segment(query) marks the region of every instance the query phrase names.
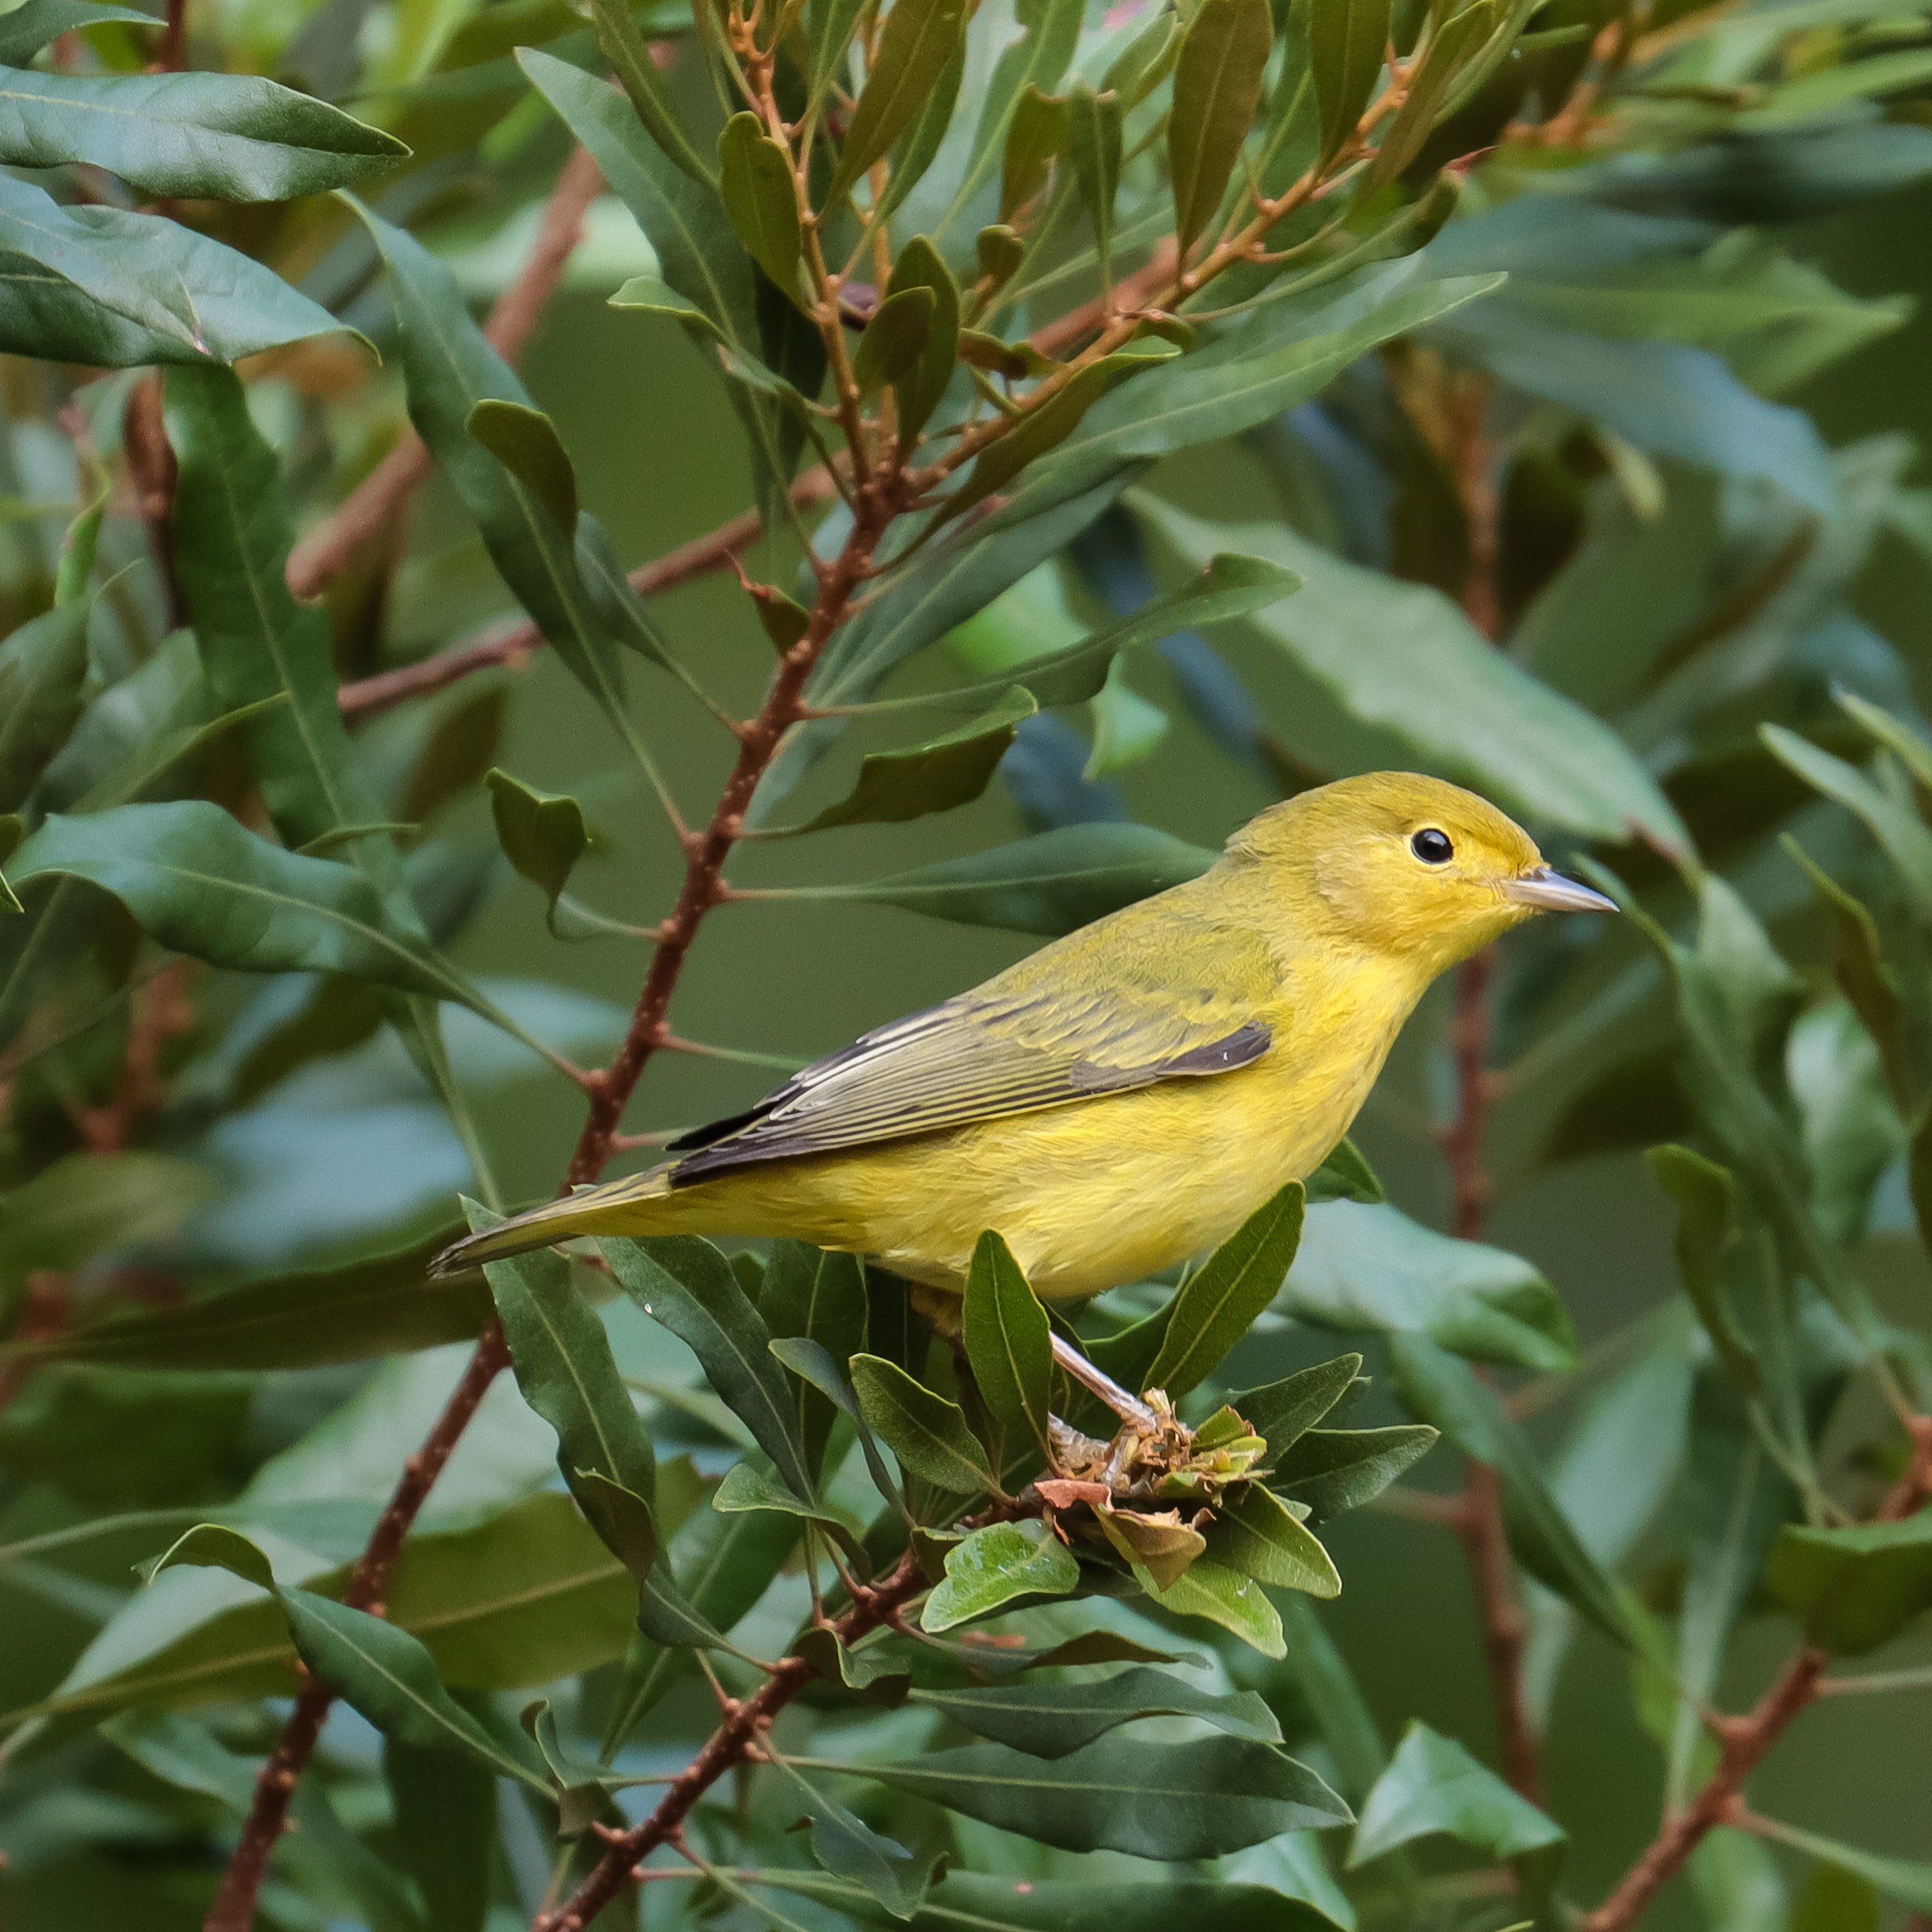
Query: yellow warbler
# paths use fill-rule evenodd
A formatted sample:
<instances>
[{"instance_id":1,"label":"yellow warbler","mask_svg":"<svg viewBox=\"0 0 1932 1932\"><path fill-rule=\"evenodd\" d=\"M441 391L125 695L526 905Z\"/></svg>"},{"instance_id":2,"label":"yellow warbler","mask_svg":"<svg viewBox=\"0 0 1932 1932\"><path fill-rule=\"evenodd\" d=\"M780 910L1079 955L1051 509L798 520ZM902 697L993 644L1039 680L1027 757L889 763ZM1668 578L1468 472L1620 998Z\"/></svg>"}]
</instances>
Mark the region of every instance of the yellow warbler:
<instances>
[{"instance_id":1,"label":"yellow warbler","mask_svg":"<svg viewBox=\"0 0 1932 1932\"><path fill-rule=\"evenodd\" d=\"M443 1272L579 1235L780 1235L873 1256L914 1281L957 1291L982 1232L997 1228L1042 1297L1081 1297L1159 1271L1218 1244L1285 1184L1319 1166L1353 1119L1404 1021L1434 977L1540 909L1614 911L1610 900L1552 871L1521 828L1473 793L1426 777L1383 773L1329 783L1264 812L1237 832L1207 874L1071 933L968 993L877 1030L798 1074L749 1111L684 1136L663 1165L536 1209L452 1246L437 1262Z\"/></svg>"}]
</instances>

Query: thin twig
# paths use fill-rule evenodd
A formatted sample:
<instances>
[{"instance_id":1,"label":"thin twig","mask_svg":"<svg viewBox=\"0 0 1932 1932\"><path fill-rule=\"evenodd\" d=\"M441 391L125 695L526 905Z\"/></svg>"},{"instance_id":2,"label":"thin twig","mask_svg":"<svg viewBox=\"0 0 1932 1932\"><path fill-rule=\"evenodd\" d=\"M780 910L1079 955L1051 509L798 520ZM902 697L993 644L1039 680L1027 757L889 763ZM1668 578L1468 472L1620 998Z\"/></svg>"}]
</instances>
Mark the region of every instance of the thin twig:
<instances>
[{"instance_id":1,"label":"thin twig","mask_svg":"<svg viewBox=\"0 0 1932 1932\"><path fill-rule=\"evenodd\" d=\"M293 548L286 568L288 587L299 598L314 598L369 541L393 536L395 519L433 469L433 460L420 438L411 429L327 520ZM483 333L507 361L516 362L560 283L570 258L581 239L585 215L603 187L602 173L586 149L577 147L562 171L544 211L536 241L519 273L493 308Z\"/></svg>"}]
</instances>

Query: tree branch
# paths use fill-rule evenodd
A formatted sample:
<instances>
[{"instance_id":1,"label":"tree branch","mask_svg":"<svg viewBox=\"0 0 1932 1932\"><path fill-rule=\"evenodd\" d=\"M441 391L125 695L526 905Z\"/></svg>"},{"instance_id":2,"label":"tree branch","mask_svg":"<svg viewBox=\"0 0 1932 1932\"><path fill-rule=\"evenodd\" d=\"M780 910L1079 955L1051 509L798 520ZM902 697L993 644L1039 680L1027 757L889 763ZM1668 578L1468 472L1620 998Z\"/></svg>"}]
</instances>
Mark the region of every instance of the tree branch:
<instances>
[{"instance_id":1,"label":"tree branch","mask_svg":"<svg viewBox=\"0 0 1932 1932\"><path fill-rule=\"evenodd\" d=\"M293 547L286 568L288 587L298 598L314 598L366 544L392 532L393 521L434 467L429 452L413 430L407 431L377 466L326 521ZM587 150L579 146L564 166L545 207L535 244L516 277L494 305L484 328L486 337L507 361L516 362L559 285L569 259L581 239L584 217L603 186L602 174Z\"/></svg>"},{"instance_id":2,"label":"tree branch","mask_svg":"<svg viewBox=\"0 0 1932 1932\"><path fill-rule=\"evenodd\" d=\"M1668 1819L1604 1903L1581 1921L1577 1932L1626 1932L1713 1829L1733 1819L1741 1806L1743 1783L1797 1715L1819 1695L1830 1656L1819 1646L1806 1645L1797 1651L1750 1714L1726 1720L1715 1728L1720 1754L1717 1769L1688 1808ZM1893 1522L1914 1512L1932 1492L1932 1416L1911 1418L1912 1451L1906 1471L1881 1504L1875 1520Z\"/></svg>"}]
</instances>

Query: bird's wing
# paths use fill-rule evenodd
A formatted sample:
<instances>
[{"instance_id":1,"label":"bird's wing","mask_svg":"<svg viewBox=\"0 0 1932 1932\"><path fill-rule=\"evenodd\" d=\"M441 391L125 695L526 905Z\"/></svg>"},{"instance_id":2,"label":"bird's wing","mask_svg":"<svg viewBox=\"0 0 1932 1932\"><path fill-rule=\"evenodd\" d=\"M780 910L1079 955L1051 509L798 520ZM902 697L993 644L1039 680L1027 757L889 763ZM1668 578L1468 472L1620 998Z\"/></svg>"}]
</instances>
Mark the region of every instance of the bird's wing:
<instances>
[{"instance_id":1,"label":"bird's wing","mask_svg":"<svg viewBox=\"0 0 1932 1932\"><path fill-rule=\"evenodd\" d=\"M1184 945L1157 946L1097 983L1067 973L1065 963L1039 954L973 992L881 1027L802 1071L749 1111L697 1130L672 1144L671 1184L680 1186L742 1166L916 1136L1180 1078L1209 1076L1248 1064L1269 1050L1272 1029L1256 1011L1259 991L1273 984L1276 969L1259 941L1246 933L1195 930Z\"/></svg>"}]
</instances>

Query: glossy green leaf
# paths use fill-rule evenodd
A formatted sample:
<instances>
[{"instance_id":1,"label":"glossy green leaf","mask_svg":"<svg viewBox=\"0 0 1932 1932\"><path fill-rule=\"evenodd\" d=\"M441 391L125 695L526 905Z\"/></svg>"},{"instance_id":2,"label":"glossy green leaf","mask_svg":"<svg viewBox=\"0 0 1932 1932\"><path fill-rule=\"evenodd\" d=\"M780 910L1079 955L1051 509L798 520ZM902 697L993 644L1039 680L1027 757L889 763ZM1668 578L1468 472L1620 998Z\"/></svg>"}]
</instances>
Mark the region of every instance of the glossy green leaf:
<instances>
[{"instance_id":1,"label":"glossy green leaf","mask_svg":"<svg viewBox=\"0 0 1932 1932\"><path fill-rule=\"evenodd\" d=\"M1369 183L1377 186L1401 174L1420 154L1466 67L1474 62L1503 16L1498 0L1473 0L1452 11L1446 7L1432 24L1426 47L1411 70L1401 104L1385 126L1369 172Z\"/></svg>"},{"instance_id":2,"label":"glossy green leaf","mask_svg":"<svg viewBox=\"0 0 1932 1932\"><path fill-rule=\"evenodd\" d=\"M1839 1654L1861 1654L1887 1641L1932 1604L1932 1508L1898 1521L1852 1525L1838 1529L1792 1525L1781 1530L1767 1568L1766 1581L1780 1601L1805 1621L1808 1640Z\"/></svg>"},{"instance_id":3,"label":"glossy green leaf","mask_svg":"<svg viewBox=\"0 0 1932 1932\"><path fill-rule=\"evenodd\" d=\"M1187 1278L1173 1299L1163 1345L1147 1371L1146 1387L1163 1388L1173 1397L1186 1393L1209 1375L1279 1292L1300 1244L1305 1206L1305 1191L1297 1181L1283 1188Z\"/></svg>"},{"instance_id":4,"label":"glossy green leaf","mask_svg":"<svg viewBox=\"0 0 1932 1932\"><path fill-rule=\"evenodd\" d=\"M971 143L941 227L949 226L974 204L1003 158L1009 131L1022 97L1030 86L1043 95L1055 93L1079 45L1084 12L1081 0L1016 0L1012 12L1023 32L1003 47L981 89Z\"/></svg>"},{"instance_id":5,"label":"glossy green leaf","mask_svg":"<svg viewBox=\"0 0 1932 1932\"><path fill-rule=\"evenodd\" d=\"M824 1397L852 1423L870 1477L881 1498L896 1503L901 1494L867 1424L844 1363L855 1351L844 1347L844 1337L840 1338L841 1353L836 1355L819 1338L801 1336L774 1336L770 1351L800 1382ZM865 1281L867 1327L859 1338L879 1347L880 1338L871 1322L873 1276ZM813 1439L809 1429L805 1431L808 1448ZM810 1412L801 1399L801 1418Z\"/></svg>"},{"instance_id":6,"label":"glossy green leaf","mask_svg":"<svg viewBox=\"0 0 1932 1932\"><path fill-rule=\"evenodd\" d=\"M925 289L934 297L918 358L894 379L895 396L902 435L910 438L922 429L943 397L953 374L959 330L960 296L957 282L941 255L925 236L916 236L899 247L886 292L886 301Z\"/></svg>"},{"instance_id":7,"label":"glossy green leaf","mask_svg":"<svg viewBox=\"0 0 1932 1932\"><path fill-rule=\"evenodd\" d=\"M1264 1585L1298 1590L1321 1599L1339 1595L1342 1584L1331 1558L1320 1543L1272 1489L1258 1484L1249 1485L1236 1500L1219 1505L1208 1541L1209 1552L1221 1563Z\"/></svg>"},{"instance_id":8,"label":"glossy green leaf","mask_svg":"<svg viewBox=\"0 0 1932 1932\"><path fill-rule=\"evenodd\" d=\"M475 1273L429 1278L426 1268L442 1237L430 1243L350 1263L337 1270L265 1280L166 1309L114 1315L15 1348L27 1359L172 1370L265 1370L307 1368L406 1352L476 1336L491 1312L489 1294ZM88 1214L67 1260L34 1265L72 1265L131 1232L126 1223L94 1219L113 1200L113 1183L103 1173L89 1184ZM187 1184L199 1175L190 1169L186 1177L168 1178L147 1209L158 1230L177 1223L198 1197ZM0 1271L11 1272L31 1191L56 1167L11 1196L0 1226ZM94 1162L156 1163L163 1157L131 1153L92 1158Z\"/></svg>"},{"instance_id":9,"label":"glossy green leaf","mask_svg":"<svg viewBox=\"0 0 1932 1932\"><path fill-rule=\"evenodd\" d=\"M195 72L85 76L0 68L0 160L11 166L48 168L82 161L108 169L149 193L248 201L284 200L346 186L409 157L405 144L319 100L251 75Z\"/></svg>"},{"instance_id":10,"label":"glossy green leaf","mask_svg":"<svg viewBox=\"0 0 1932 1932\"><path fill-rule=\"evenodd\" d=\"M555 1250L542 1249L485 1265L484 1271L524 1399L557 1433L558 1467L588 1521L642 1587L653 1567L658 1546L651 1510L657 1470L651 1439L615 1365L603 1323L571 1279L571 1264ZM473 1202L464 1203L472 1232L484 1230L501 1219Z\"/></svg>"},{"instance_id":11,"label":"glossy green leaf","mask_svg":"<svg viewBox=\"0 0 1932 1932\"><path fill-rule=\"evenodd\" d=\"M1101 1678L1051 1684L1022 1683L911 1691L909 1702L942 1714L984 1738L1043 1759L1061 1758L1126 1723L1149 1716L1179 1715L1195 1718L1231 1735L1271 1744L1281 1742L1280 1723L1262 1698L1251 1691L1223 1693L1199 1690L1168 1671L1140 1666Z\"/></svg>"},{"instance_id":12,"label":"glossy green leaf","mask_svg":"<svg viewBox=\"0 0 1932 1932\"><path fill-rule=\"evenodd\" d=\"M773 1774L783 1787L785 1806L801 1804L812 1821L811 1843L814 1856L827 1872L858 1884L894 1919L905 1920L915 1915L934 1875L938 1855L918 1856L868 1826L857 1815L808 1778L784 1757L775 1756L769 1760Z\"/></svg>"},{"instance_id":13,"label":"glossy green leaf","mask_svg":"<svg viewBox=\"0 0 1932 1932\"><path fill-rule=\"evenodd\" d=\"M1443 1346L1478 1359L1542 1370L1567 1368L1576 1361L1568 1316L1551 1285L1526 1261L1484 1244L1459 1242L1423 1227L1392 1207L1333 1201L1310 1212L1282 1306L1299 1319L1342 1329L1425 1333Z\"/></svg>"},{"instance_id":14,"label":"glossy green leaf","mask_svg":"<svg viewBox=\"0 0 1932 1932\"><path fill-rule=\"evenodd\" d=\"M445 1751L422 1750L392 1737L385 1739L383 1769L396 1822L397 1846L403 1870L414 1880L436 1932L482 1932L489 1913L492 1860L498 1829L497 1792L493 1776L483 1765Z\"/></svg>"},{"instance_id":15,"label":"glossy green leaf","mask_svg":"<svg viewBox=\"0 0 1932 1932\"><path fill-rule=\"evenodd\" d=\"M24 67L35 53L64 34L89 26L119 24L153 26L155 16L140 10L97 3L99 0L27 0L25 3L0 17L0 62Z\"/></svg>"},{"instance_id":16,"label":"glossy green leaf","mask_svg":"<svg viewBox=\"0 0 1932 1932\"><path fill-rule=\"evenodd\" d=\"M1200 556L1235 538L1242 548L1298 571L1306 580L1295 597L1257 616L1255 626L1359 720L1393 733L1431 765L1524 812L1591 836L1621 841L1641 834L1673 851L1685 849L1689 834L1643 764L1609 727L1499 654L1441 592L1355 566L1275 525L1212 526L1167 507L1149 505L1150 521L1186 555Z\"/></svg>"},{"instance_id":17,"label":"glossy green leaf","mask_svg":"<svg viewBox=\"0 0 1932 1932\"><path fill-rule=\"evenodd\" d=\"M987 1231L975 1246L963 1294L962 1316L965 1347L975 1385L990 1414L1005 1433L1009 1453L1029 1439L1050 1454L1049 1411L1052 1356L1049 1318L1004 1241L995 1231Z\"/></svg>"},{"instance_id":18,"label":"glossy green leaf","mask_svg":"<svg viewBox=\"0 0 1932 1932\"><path fill-rule=\"evenodd\" d=\"M1067 149L1094 240L1103 285L1111 286L1114 218L1122 160L1122 109L1119 97L1110 90L1096 93L1086 82L1076 82L1067 97Z\"/></svg>"},{"instance_id":19,"label":"glossy green leaf","mask_svg":"<svg viewBox=\"0 0 1932 1932\"><path fill-rule=\"evenodd\" d=\"M214 965L252 972L335 971L411 992L462 997L452 976L417 941L392 934L370 883L346 865L288 852L250 832L217 805L190 799L172 803L128 805L84 817L52 816L21 847L8 869L16 888L39 878L80 878L114 895L158 943Z\"/></svg>"},{"instance_id":20,"label":"glossy green leaf","mask_svg":"<svg viewBox=\"0 0 1932 1932\"><path fill-rule=\"evenodd\" d=\"M1889 859L1913 906L1922 919L1932 919L1932 831L1905 805L1886 794L1856 767L1777 725L1764 725L1760 737L1776 756L1821 793L1846 808L1863 822Z\"/></svg>"},{"instance_id":21,"label":"glossy green leaf","mask_svg":"<svg viewBox=\"0 0 1932 1932\"><path fill-rule=\"evenodd\" d=\"M342 328L329 312L237 251L166 218L97 205L62 206L36 186L9 177L0 179L0 249L15 265L0 284L0 349L25 356L117 369L147 364L226 363Z\"/></svg>"},{"instance_id":22,"label":"glossy green leaf","mask_svg":"<svg viewBox=\"0 0 1932 1932\"><path fill-rule=\"evenodd\" d=\"M1688 1148L1670 1144L1650 1150L1645 1158L1659 1186L1672 1196L1678 1212L1676 1246L1679 1271L1687 1294L1721 1359L1746 1390L1755 1393L1761 1379L1755 1349L1737 1320L1724 1282L1723 1258L1737 1238L1735 1179L1727 1168Z\"/></svg>"},{"instance_id":23,"label":"glossy green leaf","mask_svg":"<svg viewBox=\"0 0 1932 1932\"><path fill-rule=\"evenodd\" d=\"M600 45L641 122L668 159L695 179L709 186L713 174L684 131L668 83L653 57L649 46L624 0L590 0L590 9Z\"/></svg>"},{"instance_id":24,"label":"glossy green leaf","mask_svg":"<svg viewBox=\"0 0 1932 1932\"><path fill-rule=\"evenodd\" d=\"M1282 1618L1264 1588L1251 1578L1207 1555L1191 1562L1183 1574L1166 1588L1159 1588L1144 1568L1136 1573L1152 1601L1176 1615L1202 1618L1227 1630L1264 1656L1278 1659L1285 1655Z\"/></svg>"},{"instance_id":25,"label":"glossy green leaf","mask_svg":"<svg viewBox=\"0 0 1932 1932\"><path fill-rule=\"evenodd\" d=\"M922 1628L936 1634L997 1612L1016 1601L1035 1596L1064 1595L1079 1586L1080 1570L1076 1560L1043 1523L1030 1521L990 1525L975 1530L947 1551L944 1577L929 1596L920 1618Z\"/></svg>"},{"instance_id":26,"label":"glossy green leaf","mask_svg":"<svg viewBox=\"0 0 1932 1932\"><path fill-rule=\"evenodd\" d=\"M903 749L867 754L850 793L799 826L769 828L767 837L801 834L856 824L902 823L955 809L981 796L1010 747L1019 724L1038 709L1031 694L1016 685L984 714L941 736Z\"/></svg>"},{"instance_id":27,"label":"glossy green leaf","mask_svg":"<svg viewBox=\"0 0 1932 1932\"><path fill-rule=\"evenodd\" d=\"M89 668L87 636L91 603L81 599L61 604L20 626L0 644L0 811L11 813L25 803L46 769L69 737L83 709L83 690Z\"/></svg>"},{"instance_id":28,"label":"glossy green leaf","mask_svg":"<svg viewBox=\"0 0 1932 1932\"><path fill-rule=\"evenodd\" d=\"M1391 26L1391 0L1329 0L1309 8L1309 53L1319 110L1322 155L1334 154L1349 138L1384 71Z\"/></svg>"},{"instance_id":29,"label":"glossy green leaf","mask_svg":"<svg viewBox=\"0 0 1932 1932\"><path fill-rule=\"evenodd\" d=\"M1523 1565L1616 1642L1641 1655L1646 1641L1615 1585L1590 1556L1547 1487L1543 1459L1490 1389L1465 1362L1417 1334L1398 1334L1391 1338L1389 1351L1404 1404L1449 1438L1465 1453L1495 1468L1503 1487L1506 1521L1512 1546Z\"/></svg>"},{"instance_id":30,"label":"glossy green leaf","mask_svg":"<svg viewBox=\"0 0 1932 1932\"><path fill-rule=\"evenodd\" d=\"M1309 1430L1280 1453L1270 1450L1269 1485L1292 1500L1306 1505L1321 1521L1366 1504L1420 1460L1439 1439L1439 1430L1429 1426L1397 1425L1367 1430Z\"/></svg>"},{"instance_id":31,"label":"glossy green leaf","mask_svg":"<svg viewBox=\"0 0 1932 1932\"><path fill-rule=\"evenodd\" d=\"M1281 1833L1348 1822L1348 1810L1313 1772L1270 1745L1224 1736L1178 1744L1140 1744L1129 1752L1104 1741L1046 1761L989 1743L932 1752L917 1761L841 1767L995 1826L1067 1851L1118 1850L1158 1861L1183 1861L1223 1855Z\"/></svg>"},{"instance_id":32,"label":"glossy green leaf","mask_svg":"<svg viewBox=\"0 0 1932 1932\"><path fill-rule=\"evenodd\" d=\"M1272 39L1272 25L1266 0L1203 0L1183 31L1174 72L1168 135L1168 154L1179 244L1184 252L1214 219L1259 103Z\"/></svg>"},{"instance_id":33,"label":"glossy green leaf","mask_svg":"<svg viewBox=\"0 0 1932 1932\"><path fill-rule=\"evenodd\" d=\"M499 844L517 872L542 889L552 916L575 867L590 846L590 836L580 802L573 796L539 792L497 767L484 776Z\"/></svg>"},{"instance_id":34,"label":"glossy green leaf","mask_svg":"<svg viewBox=\"0 0 1932 1932\"><path fill-rule=\"evenodd\" d=\"M1149 827L1115 823L1071 826L957 860L943 860L861 884L808 888L810 897L859 900L897 906L960 923L1051 934L1060 934L1205 872L1218 856Z\"/></svg>"},{"instance_id":35,"label":"glossy green leaf","mask_svg":"<svg viewBox=\"0 0 1932 1932\"><path fill-rule=\"evenodd\" d=\"M160 1569L179 1564L225 1568L274 1595L297 1649L308 1668L386 1734L422 1750L460 1752L505 1775L547 1792L548 1783L521 1756L512 1755L450 1696L428 1650L419 1640L392 1623L309 1591L278 1586L265 1558L245 1536L216 1526L204 1524L186 1535L162 1558Z\"/></svg>"},{"instance_id":36,"label":"glossy green leaf","mask_svg":"<svg viewBox=\"0 0 1932 1932\"><path fill-rule=\"evenodd\" d=\"M959 1407L928 1388L895 1364L863 1351L851 1358L851 1379L865 1421L893 1450L907 1472L951 1493L971 1494L998 1487L984 1449L971 1432Z\"/></svg>"},{"instance_id":37,"label":"glossy green leaf","mask_svg":"<svg viewBox=\"0 0 1932 1932\"><path fill-rule=\"evenodd\" d=\"M895 0L888 11L824 200L833 204L850 190L912 124L925 102L953 58L966 16L964 0Z\"/></svg>"},{"instance_id":38,"label":"glossy green leaf","mask_svg":"<svg viewBox=\"0 0 1932 1932\"><path fill-rule=\"evenodd\" d=\"M835 1369L866 1344L868 1312L863 1266L856 1255L822 1251L795 1240L773 1242L757 1307L772 1336L773 1356L786 1362L783 1344L795 1339L814 1342L828 1355ZM802 1375L796 1393L797 1426L806 1466L815 1478L821 1466L834 1419L835 1399Z\"/></svg>"},{"instance_id":39,"label":"glossy green leaf","mask_svg":"<svg viewBox=\"0 0 1932 1932\"><path fill-rule=\"evenodd\" d=\"M745 1424L801 1500L811 1501L815 1489L806 1463L794 1393L770 1349L771 1333L718 1248L697 1237L671 1237L640 1241L608 1239L599 1243L620 1285L644 1310L680 1337L697 1355L714 1388Z\"/></svg>"},{"instance_id":40,"label":"glossy green leaf","mask_svg":"<svg viewBox=\"0 0 1932 1932\"><path fill-rule=\"evenodd\" d=\"M888 293L867 322L852 361L852 374L862 394L872 394L886 387L900 383L923 360L938 302L933 287L920 284L900 287Z\"/></svg>"},{"instance_id":41,"label":"glossy green leaf","mask_svg":"<svg viewBox=\"0 0 1932 1932\"><path fill-rule=\"evenodd\" d=\"M1299 1371L1281 1380L1230 1395L1228 1403L1268 1443L1270 1465L1326 1416L1356 1383L1364 1360L1359 1354L1347 1354Z\"/></svg>"},{"instance_id":42,"label":"glossy green leaf","mask_svg":"<svg viewBox=\"0 0 1932 1932\"><path fill-rule=\"evenodd\" d=\"M470 434L503 464L544 510L566 538L575 537L578 522L578 503L575 474L553 423L543 412L521 402L488 396L470 409L466 424Z\"/></svg>"},{"instance_id":43,"label":"glossy green leaf","mask_svg":"<svg viewBox=\"0 0 1932 1932\"><path fill-rule=\"evenodd\" d=\"M1417 1722L1411 1722L1393 1758L1363 1804L1347 1861L1352 1869L1424 1836L1446 1835L1498 1860L1517 1857L1559 1843L1565 1835L1561 1827L1471 1755L1462 1746Z\"/></svg>"},{"instance_id":44,"label":"glossy green leaf","mask_svg":"<svg viewBox=\"0 0 1932 1932\"><path fill-rule=\"evenodd\" d=\"M766 132L764 123L755 113L742 112L732 116L719 135L720 190L732 226L747 252L782 294L794 296L802 250L797 183L788 151Z\"/></svg>"}]
</instances>

